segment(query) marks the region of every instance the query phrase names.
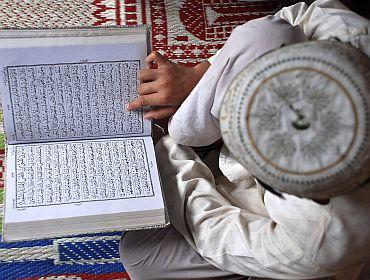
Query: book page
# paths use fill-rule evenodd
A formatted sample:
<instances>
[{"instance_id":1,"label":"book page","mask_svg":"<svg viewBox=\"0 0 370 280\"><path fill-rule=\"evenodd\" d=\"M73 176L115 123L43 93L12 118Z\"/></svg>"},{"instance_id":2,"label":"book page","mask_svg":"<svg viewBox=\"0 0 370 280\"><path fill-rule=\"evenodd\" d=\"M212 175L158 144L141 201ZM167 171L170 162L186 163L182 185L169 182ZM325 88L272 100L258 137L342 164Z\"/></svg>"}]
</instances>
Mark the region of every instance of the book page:
<instances>
[{"instance_id":1,"label":"book page","mask_svg":"<svg viewBox=\"0 0 370 280\"><path fill-rule=\"evenodd\" d=\"M164 207L152 140L148 137L140 137L109 140L73 141L55 143L16 145L9 145L7 159L7 189L5 209L5 223L103 214L160 209Z\"/></svg>"},{"instance_id":2,"label":"book page","mask_svg":"<svg viewBox=\"0 0 370 280\"><path fill-rule=\"evenodd\" d=\"M147 46L145 42L135 42L133 43L88 45L8 48L0 48L0 66L3 70L0 88L3 97L4 119L5 129L9 143L26 143L80 139L86 139L107 138L140 135L150 135L150 121L143 120L143 110L125 111L126 104L137 97L138 80L137 75L139 69L143 67L146 54Z\"/></svg>"}]
</instances>

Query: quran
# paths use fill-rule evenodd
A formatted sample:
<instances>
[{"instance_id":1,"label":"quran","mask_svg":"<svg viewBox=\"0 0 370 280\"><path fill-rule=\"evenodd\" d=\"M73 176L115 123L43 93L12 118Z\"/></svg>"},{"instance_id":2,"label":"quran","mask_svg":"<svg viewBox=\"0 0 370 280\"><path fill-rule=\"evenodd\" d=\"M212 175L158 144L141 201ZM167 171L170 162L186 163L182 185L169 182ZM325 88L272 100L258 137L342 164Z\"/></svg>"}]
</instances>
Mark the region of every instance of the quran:
<instances>
[{"instance_id":1,"label":"quran","mask_svg":"<svg viewBox=\"0 0 370 280\"><path fill-rule=\"evenodd\" d=\"M144 27L127 28L56 29L38 30L4 30L0 32L0 65L1 73L0 88L2 99L5 132L7 136L5 207L4 214L3 237L5 241L35 239L107 231L136 229L165 226L167 222L166 213L156 161L153 143L151 122L143 118L143 110L129 111L125 109L126 104L137 97L138 70L143 67L150 45L148 30Z\"/></svg>"}]
</instances>

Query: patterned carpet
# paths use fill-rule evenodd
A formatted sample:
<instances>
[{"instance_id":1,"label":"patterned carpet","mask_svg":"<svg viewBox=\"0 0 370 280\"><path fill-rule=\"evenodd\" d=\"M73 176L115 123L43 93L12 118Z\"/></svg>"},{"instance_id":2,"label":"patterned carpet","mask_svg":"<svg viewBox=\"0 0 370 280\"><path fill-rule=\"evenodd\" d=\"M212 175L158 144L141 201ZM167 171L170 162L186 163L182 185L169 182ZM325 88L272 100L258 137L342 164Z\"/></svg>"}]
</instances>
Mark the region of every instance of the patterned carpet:
<instances>
[{"instance_id":1,"label":"patterned carpet","mask_svg":"<svg viewBox=\"0 0 370 280\"><path fill-rule=\"evenodd\" d=\"M234 27L249 20L271 14L280 8L280 1L274 0L267 2L255 2L251 3L228 0L199 0L195 1L185 0L181 1L163 0L69 0L1 0L0 5L0 28L41 28L131 25L150 24L152 29L153 49L160 51L176 62L188 65L193 65L214 54L222 45ZM118 248L120 232L67 238L63 238L5 244L0 242L0 279L8 280L17 279L118 279L129 279L119 259ZM0 126L0 228L3 207L1 203L4 192L3 176L4 162L4 141L3 128Z\"/></svg>"}]
</instances>

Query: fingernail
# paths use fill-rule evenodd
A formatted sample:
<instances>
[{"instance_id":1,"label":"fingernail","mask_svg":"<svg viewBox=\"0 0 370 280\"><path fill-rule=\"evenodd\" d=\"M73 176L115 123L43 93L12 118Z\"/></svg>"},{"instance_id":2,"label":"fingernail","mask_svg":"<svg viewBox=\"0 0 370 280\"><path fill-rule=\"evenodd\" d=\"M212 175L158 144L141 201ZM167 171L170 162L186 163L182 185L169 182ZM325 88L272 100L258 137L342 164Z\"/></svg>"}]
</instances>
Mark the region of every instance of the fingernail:
<instances>
[{"instance_id":1,"label":"fingernail","mask_svg":"<svg viewBox=\"0 0 370 280\"><path fill-rule=\"evenodd\" d=\"M125 110L128 111L130 110L130 104L126 104L125 106Z\"/></svg>"}]
</instances>

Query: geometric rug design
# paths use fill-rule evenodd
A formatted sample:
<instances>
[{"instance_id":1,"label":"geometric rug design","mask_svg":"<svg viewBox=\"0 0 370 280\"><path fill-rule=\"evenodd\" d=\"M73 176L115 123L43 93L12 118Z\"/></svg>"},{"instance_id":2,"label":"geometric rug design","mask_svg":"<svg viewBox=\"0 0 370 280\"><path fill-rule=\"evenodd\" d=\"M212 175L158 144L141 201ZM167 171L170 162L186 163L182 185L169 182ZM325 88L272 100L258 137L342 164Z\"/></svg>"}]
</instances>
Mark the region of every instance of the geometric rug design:
<instances>
[{"instance_id":1,"label":"geometric rug design","mask_svg":"<svg viewBox=\"0 0 370 280\"><path fill-rule=\"evenodd\" d=\"M93 26L108 26L125 24L130 25L151 24L152 28L152 34L153 48L160 51L165 54L174 62L190 65L197 63L211 56L222 46L234 27L242 24L252 19L268 15L276 11L280 8L281 1L255 2L249 3L245 1L212 0L184 1L163 0L149 1L137 1L127 0L123 1L107 0L95 0L94 4L98 8L93 12L96 19Z\"/></svg>"},{"instance_id":2,"label":"geometric rug design","mask_svg":"<svg viewBox=\"0 0 370 280\"><path fill-rule=\"evenodd\" d=\"M117 250L120 237L120 233L106 233L87 236L29 241L10 243L0 243L0 263L1 279L105 279L129 279L124 271L119 259L119 255Z\"/></svg>"},{"instance_id":3,"label":"geometric rug design","mask_svg":"<svg viewBox=\"0 0 370 280\"><path fill-rule=\"evenodd\" d=\"M252 19L272 14L281 8L281 1L255 2L224 0L185 0L181 1L165 0L35 0L1 0L0 5L0 28L56 28L89 27L132 25L150 25L153 50L157 50L169 57L174 62L190 66L194 65L213 55L223 44L235 27ZM129 279L119 259L118 247L121 232L105 233L65 238L58 238L24 242L0 243L0 280L27 279L82 279ZM0 125L0 230L3 205L2 200L4 192L3 176L5 167L4 158L4 137L2 125Z\"/></svg>"}]
</instances>

